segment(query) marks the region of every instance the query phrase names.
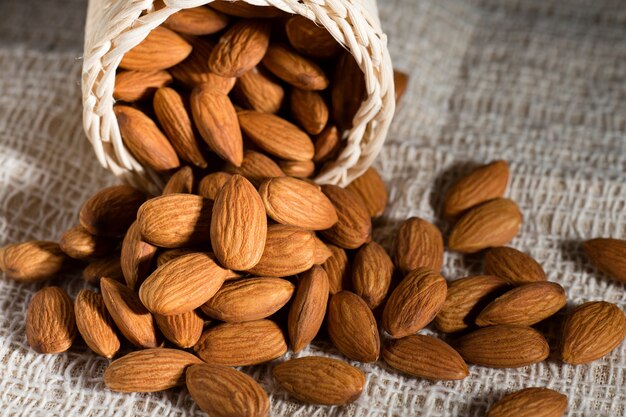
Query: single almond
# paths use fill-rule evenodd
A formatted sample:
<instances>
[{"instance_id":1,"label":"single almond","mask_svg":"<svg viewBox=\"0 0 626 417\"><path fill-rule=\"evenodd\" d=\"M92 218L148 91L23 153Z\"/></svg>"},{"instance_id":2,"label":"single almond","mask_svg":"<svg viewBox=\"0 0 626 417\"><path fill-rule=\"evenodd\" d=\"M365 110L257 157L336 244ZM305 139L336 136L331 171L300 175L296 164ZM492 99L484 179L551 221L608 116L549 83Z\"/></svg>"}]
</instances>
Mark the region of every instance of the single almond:
<instances>
[{"instance_id":1,"label":"single almond","mask_svg":"<svg viewBox=\"0 0 626 417\"><path fill-rule=\"evenodd\" d=\"M158 248L142 240L139 223L135 221L129 228L122 243L120 258L121 270L125 281L128 287L134 290L138 284L141 284L146 277L151 273L153 266L155 256Z\"/></svg>"},{"instance_id":2,"label":"single almond","mask_svg":"<svg viewBox=\"0 0 626 417\"><path fill-rule=\"evenodd\" d=\"M233 417L237 416L256 417L265 417L269 414L270 403L267 394L259 384L249 376L237 370L225 366L212 364L192 365L186 372L186 385L188 390L198 407L213 417Z\"/></svg>"},{"instance_id":3,"label":"single almond","mask_svg":"<svg viewBox=\"0 0 626 417\"><path fill-rule=\"evenodd\" d=\"M284 45L276 44L270 44L262 61L266 68L279 78L295 87L305 90L323 90L328 87L329 81L321 67L311 60L299 54L291 48Z\"/></svg>"},{"instance_id":4,"label":"single almond","mask_svg":"<svg viewBox=\"0 0 626 417\"><path fill-rule=\"evenodd\" d=\"M424 327L432 321L442 307L446 299L447 287L445 279L438 273L426 268L419 268L409 273L399 284L390 295L384 308L382 320L383 328L394 338L400 338L416 332Z\"/></svg>"},{"instance_id":5,"label":"single almond","mask_svg":"<svg viewBox=\"0 0 626 417\"><path fill-rule=\"evenodd\" d=\"M492 199L503 197L505 191L508 183L509 175L509 170L508 165L505 161L499 160L479 167L468 174L455 183L447 192L444 199L444 216L447 218L453 218L461 214L471 208Z\"/></svg>"},{"instance_id":6,"label":"single almond","mask_svg":"<svg viewBox=\"0 0 626 417\"><path fill-rule=\"evenodd\" d=\"M514 285L543 281L547 280L546 274L540 264L529 255L510 247L494 247L486 252L484 259L484 269L487 274L494 275L502 278Z\"/></svg>"},{"instance_id":7,"label":"single almond","mask_svg":"<svg viewBox=\"0 0 626 417\"><path fill-rule=\"evenodd\" d=\"M51 354L67 351L72 346L76 331L73 303L65 291L59 287L51 286L37 291L30 302L26 315L26 335L29 346L37 352Z\"/></svg>"},{"instance_id":8,"label":"single almond","mask_svg":"<svg viewBox=\"0 0 626 417\"><path fill-rule=\"evenodd\" d=\"M396 240L395 257L396 264L400 270L406 273L418 268L423 267L429 268L435 271L440 271L443 263L443 238L439 229L431 223L415 216L404 221L400 226Z\"/></svg>"},{"instance_id":9,"label":"single almond","mask_svg":"<svg viewBox=\"0 0 626 417\"><path fill-rule=\"evenodd\" d=\"M62 271L67 264L68 259L57 243L46 241L31 240L20 243L10 244L0 248L0 271L4 272L7 278L20 282L26 283L39 281L55 277L58 273Z\"/></svg>"},{"instance_id":10,"label":"single almond","mask_svg":"<svg viewBox=\"0 0 626 417\"><path fill-rule=\"evenodd\" d=\"M104 188L92 196L82 205L79 215L80 223L83 228L90 233L97 236L123 236L136 217L137 211L146 198L144 194L138 190L128 185L121 185Z\"/></svg>"},{"instance_id":11,"label":"single almond","mask_svg":"<svg viewBox=\"0 0 626 417\"><path fill-rule=\"evenodd\" d=\"M194 178L192 169L188 166L184 166L171 176L167 182L163 189L162 195L171 194L184 193L191 194L193 191Z\"/></svg>"},{"instance_id":12,"label":"single almond","mask_svg":"<svg viewBox=\"0 0 626 417\"><path fill-rule=\"evenodd\" d=\"M108 255L112 253L118 245L118 241L105 237L93 235L80 225L76 225L64 233L59 242L59 246L64 253L70 257L76 259L100 258Z\"/></svg>"},{"instance_id":13,"label":"single almond","mask_svg":"<svg viewBox=\"0 0 626 417\"><path fill-rule=\"evenodd\" d=\"M214 254L210 252L203 251L199 248L179 248L175 249L171 249L160 252L157 258L156 266L159 267L175 259L185 255L193 254L198 253L202 253L214 260L216 262L218 262ZM243 277L240 273L225 268L226 274L226 280L237 279Z\"/></svg>"},{"instance_id":14,"label":"single almond","mask_svg":"<svg viewBox=\"0 0 626 417\"><path fill-rule=\"evenodd\" d=\"M263 320L235 323L223 323L204 332L201 338L194 348L197 355L208 363L230 366L242 366L259 364L267 362L282 356L287 352L287 347L283 333L279 326L271 320Z\"/></svg>"},{"instance_id":15,"label":"single almond","mask_svg":"<svg viewBox=\"0 0 626 417\"><path fill-rule=\"evenodd\" d=\"M169 16L163 25L172 30L179 33L196 36L203 35L209 35L220 31L228 25L229 21L227 16L210 8L204 6L200 6L181 10Z\"/></svg>"},{"instance_id":16,"label":"single almond","mask_svg":"<svg viewBox=\"0 0 626 417\"><path fill-rule=\"evenodd\" d=\"M319 92L303 90L298 88L292 88L290 96L290 108L293 119L308 133L312 135L316 135L322 132L328 121L329 115L329 111L327 105L322 96Z\"/></svg>"},{"instance_id":17,"label":"single almond","mask_svg":"<svg viewBox=\"0 0 626 417\"><path fill-rule=\"evenodd\" d=\"M351 287L351 271L350 264L346 252L343 248L330 244L326 246L333 254L321 265L327 274L329 282L329 290L330 294L335 294L343 290L349 290Z\"/></svg>"},{"instance_id":18,"label":"single almond","mask_svg":"<svg viewBox=\"0 0 626 417\"><path fill-rule=\"evenodd\" d=\"M269 18L278 17L283 15L286 13L272 6L263 6L255 5L241 1L234 2L230 0L215 0L209 4L209 7L231 16L250 18Z\"/></svg>"},{"instance_id":19,"label":"single almond","mask_svg":"<svg viewBox=\"0 0 626 417\"><path fill-rule=\"evenodd\" d=\"M228 174L237 174L242 176L249 180L257 189L260 186L262 182L268 178L281 177L285 176L285 174L274 160L259 152L247 150L244 153L243 160L240 166L236 166L232 164L227 164L224 169Z\"/></svg>"},{"instance_id":20,"label":"single almond","mask_svg":"<svg viewBox=\"0 0 626 417\"><path fill-rule=\"evenodd\" d=\"M198 194L203 197L210 200L215 200L219 192L224 185L230 178L231 174L224 172L220 171L206 175L200 182L198 185ZM244 154L244 163L242 163L242 167L245 163L246 159L246 154Z\"/></svg>"},{"instance_id":21,"label":"single almond","mask_svg":"<svg viewBox=\"0 0 626 417\"><path fill-rule=\"evenodd\" d=\"M499 325L482 328L466 335L457 341L454 347L466 361L479 365L494 368L516 368L526 366L543 361L548 357L550 349L546 340L538 331L530 327L510 325Z\"/></svg>"},{"instance_id":22,"label":"single almond","mask_svg":"<svg viewBox=\"0 0 626 417\"><path fill-rule=\"evenodd\" d=\"M377 243L372 241L362 246L356 253L352 266L352 284L355 293L361 297L372 310L379 306L386 298L391 282L394 270L393 262L383 247Z\"/></svg>"},{"instance_id":23,"label":"single almond","mask_svg":"<svg viewBox=\"0 0 626 417\"><path fill-rule=\"evenodd\" d=\"M354 402L361 394L365 386L365 375L361 370L337 359L313 356L307 356L288 360L274 367L272 371L273 377L284 390L297 399L306 403L328 405L342 405Z\"/></svg>"},{"instance_id":24,"label":"single almond","mask_svg":"<svg viewBox=\"0 0 626 417\"><path fill-rule=\"evenodd\" d=\"M123 357L112 362L104 372L104 383L109 390L120 392L156 392L166 390L183 384L185 371L190 365L201 364L201 360L192 354L178 349L154 348L132 352Z\"/></svg>"},{"instance_id":25,"label":"single almond","mask_svg":"<svg viewBox=\"0 0 626 417\"><path fill-rule=\"evenodd\" d=\"M321 265L325 263L333 254L329 247L319 238L315 237L315 250L314 265Z\"/></svg>"},{"instance_id":26,"label":"single almond","mask_svg":"<svg viewBox=\"0 0 626 417\"><path fill-rule=\"evenodd\" d=\"M196 37L191 40L193 48L192 53L182 62L172 67L168 70L172 75L176 81L188 88L192 89L201 84L206 84L210 85L215 89L225 94L229 93L235 84L237 78L231 77L222 77L210 71L207 63L215 46L213 42L203 37Z\"/></svg>"},{"instance_id":27,"label":"single almond","mask_svg":"<svg viewBox=\"0 0 626 417\"><path fill-rule=\"evenodd\" d=\"M310 161L280 161L279 166L282 172L284 172L287 176L299 178L308 178L314 174L316 167L314 162L309 160Z\"/></svg>"},{"instance_id":28,"label":"single almond","mask_svg":"<svg viewBox=\"0 0 626 417\"><path fill-rule=\"evenodd\" d=\"M285 26L286 33L290 44L299 52L303 54L314 58L325 59L331 58L339 54L343 47L337 41L325 28L302 16L297 15L290 18L287 22Z\"/></svg>"},{"instance_id":29,"label":"single almond","mask_svg":"<svg viewBox=\"0 0 626 417\"><path fill-rule=\"evenodd\" d=\"M117 74L115 78L115 85L113 93L113 98L120 101L133 102L144 100L152 97L158 88L166 86L172 82L172 76L166 71L160 69L155 71L122 71Z\"/></svg>"},{"instance_id":30,"label":"single almond","mask_svg":"<svg viewBox=\"0 0 626 417\"><path fill-rule=\"evenodd\" d=\"M333 125L329 125L315 138L314 149L315 149L314 154L313 161L319 164L323 163L335 157L339 151L340 145L340 139L337 127Z\"/></svg>"},{"instance_id":31,"label":"single almond","mask_svg":"<svg viewBox=\"0 0 626 417\"><path fill-rule=\"evenodd\" d=\"M408 84L409 75L405 73L400 71L394 70L393 72L394 80L395 100L397 105L400 101L402 97L405 94Z\"/></svg>"},{"instance_id":32,"label":"single almond","mask_svg":"<svg viewBox=\"0 0 626 417\"><path fill-rule=\"evenodd\" d=\"M282 105L285 93L283 88L277 80L269 73L261 67L257 66L246 72L238 78L233 91L237 103L248 109L254 110L267 113L277 113L280 109Z\"/></svg>"},{"instance_id":33,"label":"single almond","mask_svg":"<svg viewBox=\"0 0 626 417\"><path fill-rule=\"evenodd\" d=\"M353 119L363 103L366 96L366 90L365 77L363 72L359 67L353 56L349 52L345 51L341 55L338 61L333 77L333 82L331 87L332 117L336 124L343 130L352 128L353 124Z\"/></svg>"},{"instance_id":34,"label":"single almond","mask_svg":"<svg viewBox=\"0 0 626 417\"><path fill-rule=\"evenodd\" d=\"M247 270L254 275L260 276L283 277L293 275L303 272L309 269L314 265L316 254L316 245L314 232L296 227L285 225L276 224L270 225L267 229L267 237L262 255L259 261L251 268Z\"/></svg>"},{"instance_id":35,"label":"single almond","mask_svg":"<svg viewBox=\"0 0 626 417\"><path fill-rule=\"evenodd\" d=\"M323 193L327 196L335 207L337 212L338 220L333 227L322 232L322 236L331 243L346 249L355 249L367 242L371 240L371 230L372 228L371 219L363 201L359 196L350 191L334 185L323 185L321 188Z\"/></svg>"},{"instance_id":36,"label":"single almond","mask_svg":"<svg viewBox=\"0 0 626 417\"><path fill-rule=\"evenodd\" d=\"M120 350L120 341L116 333L112 319L106 308L102 295L91 290L87 289L82 289L78 294L76 298L74 308L77 328L82 337L91 350L97 354L106 358L110 359Z\"/></svg>"},{"instance_id":37,"label":"single almond","mask_svg":"<svg viewBox=\"0 0 626 417\"><path fill-rule=\"evenodd\" d=\"M591 263L602 272L621 281L626 282L626 240L606 238L596 238L583 243L584 250Z\"/></svg>"},{"instance_id":38,"label":"single almond","mask_svg":"<svg viewBox=\"0 0 626 417\"><path fill-rule=\"evenodd\" d=\"M567 396L551 389L536 387L531 387L514 392L505 396L488 410L486 417L562 417L567 408Z\"/></svg>"},{"instance_id":39,"label":"single almond","mask_svg":"<svg viewBox=\"0 0 626 417\"><path fill-rule=\"evenodd\" d=\"M171 67L184 60L192 52L192 46L181 37L174 32L162 26L157 26L137 45L127 52L123 57L119 65L123 69L145 71L151 71L162 70Z\"/></svg>"},{"instance_id":40,"label":"single almond","mask_svg":"<svg viewBox=\"0 0 626 417\"><path fill-rule=\"evenodd\" d=\"M325 316L328 297L329 297L329 286L328 277L325 271L319 265L314 267L300 275L297 285L296 292L289 310L288 321L288 332L292 350L297 353L306 347L314 339L322 325Z\"/></svg>"},{"instance_id":41,"label":"single almond","mask_svg":"<svg viewBox=\"0 0 626 417\"><path fill-rule=\"evenodd\" d=\"M385 185L377 170L371 166L365 172L350 183L346 188L360 196L364 202L372 218L382 215L388 203L388 193Z\"/></svg>"},{"instance_id":42,"label":"single almond","mask_svg":"<svg viewBox=\"0 0 626 417\"><path fill-rule=\"evenodd\" d=\"M166 316L155 314L155 320L158 327L165 338L180 348L185 349L193 347L198 341L203 331L204 321L196 311L192 310L181 314Z\"/></svg>"},{"instance_id":43,"label":"single almond","mask_svg":"<svg viewBox=\"0 0 626 417\"><path fill-rule=\"evenodd\" d=\"M620 308L614 304L602 301L593 301L582 304L572 311L564 324L561 348L561 356L564 362L575 365L584 364L601 358L621 344L626 334L626 318Z\"/></svg>"},{"instance_id":44,"label":"single almond","mask_svg":"<svg viewBox=\"0 0 626 417\"><path fill-rule=\"evenodd\" d=\"M263 58L268 48L271 29L271 25L267 22L262 20L241 20L231 26L220 38L219 42L213 50L209 59L208 64L212 72L224 77L239 77L256 66Z\"/></svg>"},{"instance_id":45,"label":"single almond","mask_svg":"<svg viewBox=\"0 0 626 417\"><path fill-rule=\"evenodd\" d=\"M108 257L94 260L89 263L84 269L82 274L85 281L95 286L100 286L100 280L105 277L120 282L124 282L125 280L122 269L120 254L117 253Z\"/></svg>"},{"instance_id":46,"label":"single almond","mask_svg":"<svg viewBox=\"0 0 626 417\"><path fill-rule=\"evenodd\" d=\"M413 376L433 380L460 380L466 378L469 373L467 365L458 352L442 340L432 336L417 334L398 339L392 339L383 350L382 355L386 363L396 369Z\"/></svg>"}]
</instances>

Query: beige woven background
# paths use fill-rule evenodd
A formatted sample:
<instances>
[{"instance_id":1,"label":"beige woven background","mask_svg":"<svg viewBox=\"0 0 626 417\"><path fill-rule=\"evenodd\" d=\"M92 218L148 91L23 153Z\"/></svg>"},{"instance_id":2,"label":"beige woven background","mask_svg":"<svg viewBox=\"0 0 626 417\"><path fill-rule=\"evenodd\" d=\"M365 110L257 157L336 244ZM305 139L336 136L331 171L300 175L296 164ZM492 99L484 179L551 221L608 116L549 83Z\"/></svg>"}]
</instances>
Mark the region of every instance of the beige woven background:
<instances>
[{"instance_id":1,"label":"beige woven background","mask_svg":"<svg viewBox=\"0 0 626 417\"><path fill-rule=\"evenodd\" d=\"M501 157L511 162L512 174L509 195L519 203L527 221L512 245L529 252L543 264L551 279L566 286L571 304L604 298L626 309L625 286L595 272L581 256L579 241L598 235L626 238L626 7L621 0L517 0L379 0L382 23L390 37L390 48L396 67L412 73L410 88L401 105L378 164L390 188L392 201L375 237L388 246L400 220L412 214L435 220L440 191L469 164ZM85 0L5 0L0 2L0 244L32 238L58 239L64 229L73 224L80 202L93 191L114 181L97 163L82 133L79 84ZM402 376L383 365L359 366L368 373L367 391L355 405L345 408L304 407L288 400L274 385L266 367L255 373L271 394L273 415L320 416L482 416L487 408L507 391L528 386L547 386L569 395L569 416L624 416L626 412L626 343L604 359L582 367L563 366L556 360L517 370L494 370L471 366L471 375L461 383L432 383ZM28 300L41 285L23 286L0 280L0 416L38 416L201 416L184 389L153 395L125 395L106 392L100 378L107 361L94 357L82 345L58 356L39 356L27 347L24 334L24 316ZM450 280L480 269L478 259L446 254L444 273ZM72 276L55 279L74 295L84 284ZM556 328L546 327L553 341Z\"/></svg>"}]
</instances>

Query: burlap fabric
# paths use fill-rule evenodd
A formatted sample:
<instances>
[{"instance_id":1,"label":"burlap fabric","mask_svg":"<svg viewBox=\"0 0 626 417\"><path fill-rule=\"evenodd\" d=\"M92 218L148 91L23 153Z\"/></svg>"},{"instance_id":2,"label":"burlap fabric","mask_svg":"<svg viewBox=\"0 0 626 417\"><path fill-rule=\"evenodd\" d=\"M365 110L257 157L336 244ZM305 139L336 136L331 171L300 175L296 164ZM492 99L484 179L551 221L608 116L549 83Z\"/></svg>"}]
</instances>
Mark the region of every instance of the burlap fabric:
<instances>
[{"instance_id":1,"label":"burlap fabric","mask_svg":"<svg viewBox=\"0 0 626 417\"><path fill-rule=\"evenodd\" d=\"M436 221L441 191L471 164L501 158L511 162L512 178L508 193L521 207L526 222L512 245L530 253L544 265L550 279L566 286L571 306L589 300L606 299L626 309L625 286L593 271L580 251L580 240L597 236L626 237L626 7L620 0L608 1L484 0L387 0L378 2L395 66L411 73L411 81L377 165L388 184L391 195L389 207L374 236L389 248L399 221L413 214ZM99 187L113 183L115 179L99 166L82 132L79 82L84 0L4 1L0 3L0 244L33 238L56 239L75 221L80 202ZM569 395L569 416L624 416L626 412L626 343L605 358L587 366L567 367L552 357L546 363L514 370L499 370L470 366L471 375L462 382L433 383L400 375L383 364L358 366L368 373L366 393L352 406L345 408L305 407L288 399L273 383L267 366L254 372L271 395L273 416L480 416L507 391L529 386L545 386ZM49 416L202 416L183 388L160 394L117 394L105 390L100 376L107 363L79 344L66 354L47 356L35 354L25 343L24 320L28 300L42 284L23 286L2 280L0 284L0 415ZM450 280L481 269L479 259L447 254L443 273ZM75 277L61 277L55 281L74 294L85 285ZM558 326L545 326L553 346Z\"/></svg>"}]
</instances>

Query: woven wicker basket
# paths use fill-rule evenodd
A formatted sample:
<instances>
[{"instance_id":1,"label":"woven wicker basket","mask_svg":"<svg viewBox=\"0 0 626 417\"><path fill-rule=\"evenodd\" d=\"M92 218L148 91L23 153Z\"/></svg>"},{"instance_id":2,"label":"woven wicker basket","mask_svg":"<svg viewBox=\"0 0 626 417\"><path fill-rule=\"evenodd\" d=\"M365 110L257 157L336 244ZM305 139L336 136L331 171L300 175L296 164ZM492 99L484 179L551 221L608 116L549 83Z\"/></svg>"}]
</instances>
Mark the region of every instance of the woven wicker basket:
<instances>
[{"instance_id":1,"label":"woven wicker basket","mask_svg":"<svg viewBox=\"0 0 626 417\"><path fill-rule=\"evenodd\" d=\"M124 54L143 40L151 30L163 23L170 15L183 8L195 7L212 2L209 0L164 0L165 7L155 11L151 0L90 0L87 15L82 78L83 108L83 125L100 163L127 182L150 192L157 193L164 180L137 162L124 146L113 110L113 94L116 71ZM354 118L353 128L345 132L343 137L344 145L341 152L315 180L319 183L346 185L370 166L381 149L395 109L392 65L387 48L387 40L380 27L375 0L244 0L249 3L262 6L273 6L286 12L304 16L324 27L352 54L365 76L367 96Z\"/></svg>"}]
</instances>

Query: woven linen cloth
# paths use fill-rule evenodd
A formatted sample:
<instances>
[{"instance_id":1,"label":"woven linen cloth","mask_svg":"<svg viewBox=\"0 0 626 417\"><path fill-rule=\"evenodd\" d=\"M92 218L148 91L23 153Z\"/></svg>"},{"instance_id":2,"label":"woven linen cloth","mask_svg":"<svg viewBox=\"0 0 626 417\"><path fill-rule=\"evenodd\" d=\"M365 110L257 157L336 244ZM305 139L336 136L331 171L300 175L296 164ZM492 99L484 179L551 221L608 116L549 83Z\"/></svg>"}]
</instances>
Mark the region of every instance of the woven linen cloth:
<instances>
[{"instance_id":1,"label":"woven linen cloth","mask_svg":"<svg viewBox=\"0 0 626 417\"><path fill-rule=\"evenodd\" d=\"M421 216L445 228L438 213L442 191L472 165L500 158L509 161L512 173L507 195L518 203L526 221L511 245L531 254L544 266L550 280L562 284L568 292L568 309L587 300L606 300L626 309L625 286L593 270L580 250L580 241L597 236L626 237L626 7L622 1L576 0L379 0L380 13L396 68L410 73L410 82L377 165L390 190L390 204L383 218L376 221L375 239L390 249L400 221L410 216ZM0 2L0 245L30 239L56 239L76 221L81 201L99 189L117 181L97 163L81 128L80 73L85 0L5 0ZM459 382L431 382L402 375L384 364L354 364L367 373L367 387L356 403L346 407L312 407L288 399L271 378L271 365L244 370L253 374L270 394L273 416L480 416L506 392L532 386L550 387L569 396L568 416L626 416L626 342L604 358L585 366L565 366L557 358L558 325L542 325L554 351L545 363L507 371L470 365L470 376ZM62 285L73 296L86 285L79 277L70 275L28 286L0 279L0 416L203 416L183 387L158 394L124 394L109 392L101 378L108 361L94 355L80 341L64 355L38 355L25 344L25 311L34 292L48 284ZM480 257L446 253L443 273L449 280L481 272ZM297 356L320 353L339 356L331 346L317 344Z\"/></svg>"}]
</instances>

